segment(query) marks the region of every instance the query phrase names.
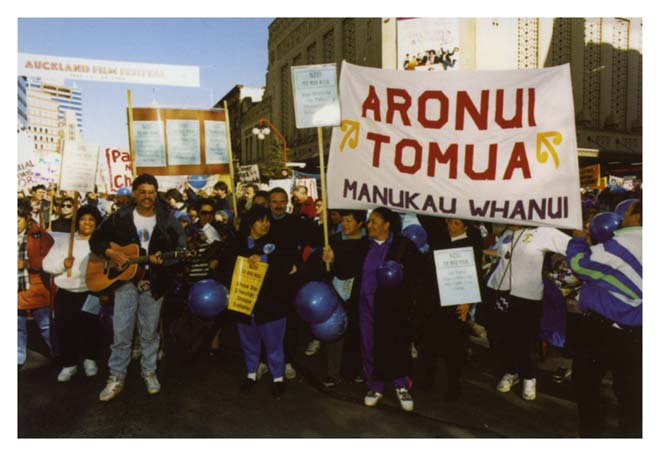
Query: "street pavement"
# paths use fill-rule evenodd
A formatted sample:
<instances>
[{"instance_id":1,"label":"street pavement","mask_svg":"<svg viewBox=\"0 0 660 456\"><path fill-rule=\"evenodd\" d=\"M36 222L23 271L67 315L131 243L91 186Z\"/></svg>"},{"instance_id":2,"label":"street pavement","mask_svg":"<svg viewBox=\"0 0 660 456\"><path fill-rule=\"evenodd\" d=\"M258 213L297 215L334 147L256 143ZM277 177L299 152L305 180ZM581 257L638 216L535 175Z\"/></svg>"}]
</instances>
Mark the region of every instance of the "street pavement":
<instances>
[{"instance_id":1,"label":"street pavement","mask_svg":"<svg viewBox=\"0 0 660 456\"><path fill-rule=\"evenodd\" d=\"M434 389L428 391L414 385L411 392L415 401L415 412L401 411L393 390L389 388L376 408L365 407L362 402L367 387L345 380L329 391L319 382L325 373L324 351L308 358L301 353L296 363L298 378L286 382L286 394L278 401L271 394L271 376L265 375L249 394L239 394L239 386L244 375L243 359L235 328L228 326L223 331L220 350L213 356L204 353L191 361L166 356L159 363L158 375L162 385L161 394L148 395L139 373L139 362L131 362L124 391L111 402L103 403L97 400L107 378L107 350L101 358L99 376L87 378L81 371L68 383L56 382L59 366L36 351L30 350L26 364L18 373L18 438L360 438L569 438L577 436L577 411L570 381L558 384L551 381L551 372L557 362L549 359L541 360L536 401L526 401L521 398L520 384L507 394L494 390L498 379L485 339L471 338L472 356L463 376L463 395L458 402L450 404L443 402L444 374L441 361ZM615 413L613 397L604 390L611 424ZM421 367L419 358L416 362L416 372Z\"/></svg>"}]
</instances>

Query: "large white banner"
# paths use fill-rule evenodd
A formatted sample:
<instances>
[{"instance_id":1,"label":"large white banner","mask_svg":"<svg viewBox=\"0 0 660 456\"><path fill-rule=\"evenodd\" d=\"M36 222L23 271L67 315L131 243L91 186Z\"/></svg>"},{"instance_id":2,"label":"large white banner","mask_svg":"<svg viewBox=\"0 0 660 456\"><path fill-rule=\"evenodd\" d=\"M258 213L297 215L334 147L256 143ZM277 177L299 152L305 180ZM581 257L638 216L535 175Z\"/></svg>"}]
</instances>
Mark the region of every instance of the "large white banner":
<instances>
[{"instance_id":1,"label":"large white banner","mask_svg":"<svg viewBox=\"0 0 660 456\"><path fill-rule=\"evenodd\" d=\"M343 62L340 80L342 125L333 129L328 168L328 206L338 208L373 208L384 205L395 210L440 216L526 225L542 225L563 228L578 228L582 226L577 146L569 65L532 70L433 72L410 72L360 67Z\"/></svg>"},{"instance_id":2,"label":"large white banner","mask_svg":"<svg viewBox=\"0 0 660 456\"><path fill-rule=\"evenodd\" d=\"M37 77L42 78L46 81L72 79L105 82L194 87L200 87L199 66L186 66L117 61L110 61L79 58L18 53L18 75Z\"/></svg>"}]
</instances>

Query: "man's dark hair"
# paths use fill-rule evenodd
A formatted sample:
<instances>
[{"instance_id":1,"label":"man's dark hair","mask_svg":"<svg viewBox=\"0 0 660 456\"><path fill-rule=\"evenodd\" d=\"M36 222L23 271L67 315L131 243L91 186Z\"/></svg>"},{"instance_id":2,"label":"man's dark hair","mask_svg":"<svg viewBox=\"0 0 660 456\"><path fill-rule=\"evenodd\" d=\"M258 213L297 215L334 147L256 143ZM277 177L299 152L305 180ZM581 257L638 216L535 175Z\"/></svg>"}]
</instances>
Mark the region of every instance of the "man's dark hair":
<instances>
[{"instance_id":1,"label":"man's dark hair","mask_svg":"<svg viewBox=\"0 0 660 456\"><path fill-rule=\"evenodd\" d=\"M283 188L279 187L275 187L268 192L268 197L270 200L270 196L276 193L281 193L285 195L287 203L288 201L288 194Z\"/></svg>"},{"instance_id":2,"label":"man's dark hair","mask_svg":"<svg viewBox=\"0 0 660 456\"><path fill-rule=\"evenodd\" d=\"M219 181L215 184L214 185L214 190L220 190L228 193L229 189L228 185L223 181Z\"/></svg>"},{"instance_id":3,"label":"man's dark hair","mask_svg":"<svg viewBox=\"0 0 660 456\"><path fill-rule=\"evenodd\" d=\"M269 192L264 190L260 190L255 193L254 198L258 197L262 197L268 200L269 196Z\"/></svg>"},{"instance_id":4,"label":"man's dark hair","mask_svg":"<svg viewBox=\"0 0 660 456\"><path fill-rule=\"evenodd\" d=\"M373 210L373 212L377 213L383 220L390 223L390 232L394 234L399 234L401 231L401 220L399 215L395 213L391 210L385 207L381 206Z\"/></svg>"},{"instance_id":5,"label":"man's dark hair","mask_svg":"<svg viewBox=\"0 0 660 456\"><path fill-rule=\"evenodd\" d=\"M342 217L352 215L356 222L360 223L361 221L363 224L366 220L366 212L365 210L343 209L338 211Z\"/></svg>"},{"instance_id":6,"label":"man's dark hair","mask_svg":"<svg viewBox=\"0 0 660 456\"><path fill-rule=\"evenodd\" d=\"M242 216L240 226L240 234L246 237L248 236L252 227L257 221L262 220L269 217L269 212L267 208L263 206L259 205L253 206Z\"/></svg>"},{"instance_id":7,"label":"man's dark hair","mask_svg":"<svg viewBox=\"0 0 660 456\"><path fill-rule=\"evenodd\" d=\"M136 191L140 185L144 184L153 185L156 191L158 191L158 181L154 176L150 174L145 173L140 175L133 181L132 188L133 191Z\"/></svg>"},{"instance_id":8,"label":"man's dark hair","mask_svg":"<svg viewBox=\"0 0 660 456\"><path fill-rule=\"evenodd\" d=\"M18 202L17 206L18 210L18 214L16 214L20 217L26 218L28 221L31 217L31 212L32 212L30 200L26 198L24 199L19 199L17 200Z\"/></svg>"},{"instance_id":9,"label":"man's dark hair","mask_svg":"<svg viewBox=\"0 0 660 456\"><path fill-rule=\"evenodd\" d=\"M198 212L200 211L202 206L204 205L208 205L214 208L214 206L213 201L209 198L201 198L196 201L195 208Z\"/></svg>"},{"instance_id":10,"label":"man's dark hair","mask_svg":"<svg viewBox=\"0 0 660 456\"><path fill-rule=\"evenodd\" d=\"M165 197L165 198L168 202L170 198L173 198L177 203L182 202L183 202L183 197L180 191L174 188L167 190Z\"/></svg>"},{"instance_id":11,"label":"man's dark hair","mask_svg":"<svg viewBox=\"0 0 660 456\"><path fill-rule=\"evenodd\" d=\"M32 192L35 192L40 189L47 190L45 185L41 184L38 184L32 187Z\"/></svg>"}]
</instances>

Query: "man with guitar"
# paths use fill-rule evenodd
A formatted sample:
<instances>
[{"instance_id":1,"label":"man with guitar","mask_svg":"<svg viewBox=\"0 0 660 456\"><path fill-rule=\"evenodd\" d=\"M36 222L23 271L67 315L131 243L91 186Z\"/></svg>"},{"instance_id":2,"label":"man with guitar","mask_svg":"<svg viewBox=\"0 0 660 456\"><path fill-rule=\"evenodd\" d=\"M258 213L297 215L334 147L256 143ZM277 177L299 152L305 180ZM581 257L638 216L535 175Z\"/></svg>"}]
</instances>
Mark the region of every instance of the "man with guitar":
<instances>
[{"instance_id":1,"label":"man with guitar","mask_svg":"<svg viewBox=\"0 0 660 456\"><path fill-rule=\"evenodd\" d=\"M169 214L167 208L158 204L158 183L154 175L142 174L134 180L132 187L134 202L114 213L103 222L90 238L90 246L92 253L107 260L108 268L123 270L136 262L132 250L124 247L135 244L149 256L143 273L137 272L128 280L118 283L114 297L114 338L108 363L110 375L106 386L99 396L100 401L109 401L122 391L131 355L131 347L134 329L137 324L142 352L141 363L142 374L149 394L157 394L160 390L160 384L156 376L156 368L159 345L158 325L163 297L175 283L171 262L164 259L166 252L186 248L185 235L179 222Z\"/></svg>"}]
</instances>

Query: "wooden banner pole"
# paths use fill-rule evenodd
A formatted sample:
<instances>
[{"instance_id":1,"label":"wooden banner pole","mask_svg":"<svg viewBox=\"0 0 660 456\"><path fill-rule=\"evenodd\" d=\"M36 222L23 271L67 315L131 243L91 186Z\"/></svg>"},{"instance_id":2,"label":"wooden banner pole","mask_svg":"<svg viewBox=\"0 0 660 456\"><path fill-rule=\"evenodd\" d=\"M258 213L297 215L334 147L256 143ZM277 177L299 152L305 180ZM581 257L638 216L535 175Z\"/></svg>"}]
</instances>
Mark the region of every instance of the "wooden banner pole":
<instances>
[{"instance_id":1,"label":"wooden banner pole","mask_svg":"<svg viewBox=\"0 0 660 456\"><path fill-rule=\"evenodd\" d=\"M131 89L127 89L127 97L128 101L127 108L128 133L129 137L129 151L131 158L132 163L132 167L133 179L137 178L136 166L135 153L135 149L132 122L133 124L133 117L132 96Z\"/></svg>"},{"instance_id":2,"label":"wooden banner pole","mask_svg":"<svg viewBox=\"0 0 660 456\"><path fill-rule=\"evenodd\" d=\"M324 237L324 247L329 247L328 224L328 218L326 182L325 173L324 156L323 133L323 127L317 127L319 146L319 154L320 172L322 192L322 205L323 209L322 216L323 231ZM330 271L330 263L326 261L326 271Z\"/></svg>"},{"instance_id":3,"label":"wooden banner pole","mask_svg":"<svg viewBox=\"0 0 660 456\"><path fill-rule=\"evenodd\" d=\"M233 160L231 141L230 124L228 108L226 99L223 102L225 118L226 130L226 137L228 157L229 163L230 179L230 183L232 194L232 202L234 214L234 218L233 218L235 227L238 228L238 218L237 203L235 193L236 188L235 187L234 177Z\"/></svg>"}]
</instances>

